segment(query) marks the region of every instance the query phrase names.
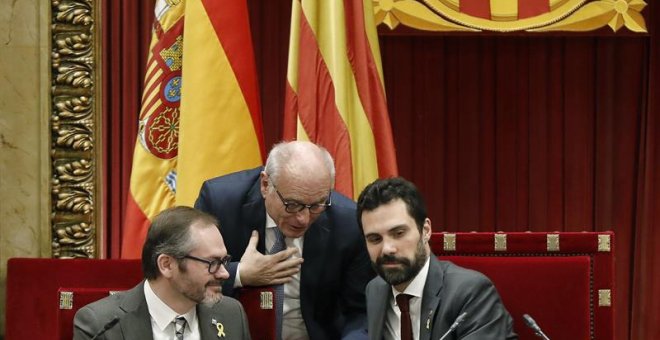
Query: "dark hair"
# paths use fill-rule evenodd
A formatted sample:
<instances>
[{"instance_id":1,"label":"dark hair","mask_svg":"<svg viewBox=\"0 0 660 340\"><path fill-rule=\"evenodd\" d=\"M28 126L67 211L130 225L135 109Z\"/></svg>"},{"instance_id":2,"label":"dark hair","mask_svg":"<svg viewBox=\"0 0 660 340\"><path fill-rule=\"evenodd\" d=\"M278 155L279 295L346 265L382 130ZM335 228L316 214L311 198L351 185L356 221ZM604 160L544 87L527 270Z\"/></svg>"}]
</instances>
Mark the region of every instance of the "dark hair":
<instances>
[{"instance_id":1,"label":"dark hair","mask_svg":"<svg viewBox=\"0 0 660 340\"><path fill-rule=\"evenodd\" d=\"M190 226L199 220L206 225L211 224L218 227L218 222L215 217L199 210L185 206L179 206L164 210L154 218L148 231L142 252L142 267L145 279L156 279L160 274L157 262L159 255L166 254L178 259L180 259L189 254L193 249L195 245L191 238Z\"/></svg>"},{"instance_id":2,"label":"dark hair","mask_svg":"<svg viewBox=\"0 0 660 340\"><path fill-rule=\"evenodd\" d=\"M420 232L422 231L425 219L427 218L427 212L424 200L420 193L414 184L400 177L394 177L396 178L379 179L369 184L361 193L357 202L357 214L358 224L362 230L361 216L364 211L372 211L382 205L387 204L397 199L401 199L406 205L408 213L415 221Z\"/></svg>"}]
</instances>

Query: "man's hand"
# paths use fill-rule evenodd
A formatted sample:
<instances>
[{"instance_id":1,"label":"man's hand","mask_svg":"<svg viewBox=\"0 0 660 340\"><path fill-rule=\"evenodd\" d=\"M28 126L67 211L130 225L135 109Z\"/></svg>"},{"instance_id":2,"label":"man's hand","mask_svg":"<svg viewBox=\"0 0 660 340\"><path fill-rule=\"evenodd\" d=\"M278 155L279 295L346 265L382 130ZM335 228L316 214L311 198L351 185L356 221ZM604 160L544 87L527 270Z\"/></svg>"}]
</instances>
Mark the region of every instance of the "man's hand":
<instances>
[{"instance_id":1,"label":"man's hand","mask_svg":"<svg viewBox=\"0 0 660 340\"><path fill-rule=\"evenodd\" d=\"M259 237L257 231L252 231L252 235L240 262L240 279L243 286L260 286L281 284L291 281L291 276L299 272L303 259L298 257L291 256L298 253L298 248L289 248L276 254L268 255L264 255L258 252L256 248Z\"/></svg>"}]
</instances>

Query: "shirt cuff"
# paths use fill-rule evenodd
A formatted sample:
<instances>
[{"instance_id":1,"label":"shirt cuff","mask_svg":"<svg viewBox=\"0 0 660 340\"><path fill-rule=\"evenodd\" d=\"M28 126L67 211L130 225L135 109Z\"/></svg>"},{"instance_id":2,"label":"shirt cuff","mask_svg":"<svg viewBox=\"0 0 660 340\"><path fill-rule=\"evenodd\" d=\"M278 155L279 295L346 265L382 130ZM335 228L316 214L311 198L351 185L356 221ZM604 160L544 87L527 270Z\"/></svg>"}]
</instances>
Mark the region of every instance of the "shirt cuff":
<instances>
[{"instance_id":1,"label":"shirt cuff","mask_svg":"<svg viewBox=\"0 0 660 340\"><path fill-rule=\"evenodd\" d=\"M237 266L236 271L233 288L241 288L242 286L240 278L240 262Z\"/></svg>"}]
</instances>

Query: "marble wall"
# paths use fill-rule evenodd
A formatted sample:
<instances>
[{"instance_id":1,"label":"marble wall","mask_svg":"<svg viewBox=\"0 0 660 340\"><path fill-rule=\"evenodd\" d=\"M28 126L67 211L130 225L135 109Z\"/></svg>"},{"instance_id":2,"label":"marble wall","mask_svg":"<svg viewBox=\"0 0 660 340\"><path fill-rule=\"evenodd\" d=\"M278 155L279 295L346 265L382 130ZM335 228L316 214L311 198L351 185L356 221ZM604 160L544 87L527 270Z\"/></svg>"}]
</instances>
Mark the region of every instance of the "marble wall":
<instances>
[{"instance_id":1,"label":"marble wall","mask_svg":"<svg viewBox=\"0 0 660 340\"><path fill-rule=\"evenodd\" d=\"M38 0L0 0L0 316L0 338L4 336L5 318L7 259L14 257L50 257L49 186L50 158L48 154L49 142L49 111L50 67L49 63L50 43L50 1Z\"/></svg>"}]
</instances>

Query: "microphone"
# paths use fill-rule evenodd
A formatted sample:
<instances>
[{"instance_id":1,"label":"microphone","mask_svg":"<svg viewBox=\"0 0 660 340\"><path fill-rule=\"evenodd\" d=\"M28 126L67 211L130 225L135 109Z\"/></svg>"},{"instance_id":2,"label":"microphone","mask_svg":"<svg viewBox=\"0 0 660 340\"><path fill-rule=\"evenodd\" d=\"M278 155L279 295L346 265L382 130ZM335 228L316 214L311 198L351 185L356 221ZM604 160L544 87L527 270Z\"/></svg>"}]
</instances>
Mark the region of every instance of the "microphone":
<instances>
[{"instance_id":1,"label":"microphone","mask_svg":"<svg viewBox=\"0 0 660 340\"><path fill-rule=\"evenodd\" d=\"M459 326L466 318L468 314L467 312L463 312L463 313L459 315L447 331L441 336L439 340L443 340Z\"/></svg>"},{"instance_id":2,"label":"microphone","mask_svg":"<svg viewBox=\"0 0 660 340\"><path fill-rule=\"evenodd\" d=\"M535 321L530 315L524 313L523 317L525 324L534 331L537 336L545 340L550 340L543 332L536 322Z\"/></svg>"},{"instance_id":3,"label":"microphone","mask_svg":"<svg viewBox=\"0 0 660 340\"><path fill-rule=\"evenodd\" d=\"M91 340L95 340L100 336L102 335L107 331L112 328L120 321L120 317L116 316L114 316L109 322L105 324L103 328L90 339Z\"/></svg>"}]
</instances>

